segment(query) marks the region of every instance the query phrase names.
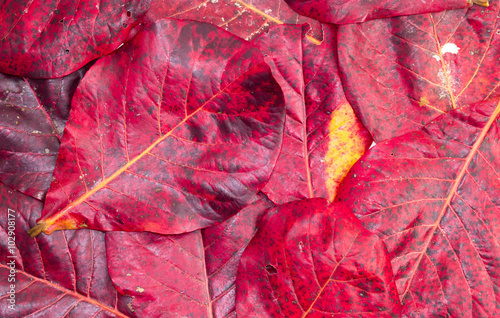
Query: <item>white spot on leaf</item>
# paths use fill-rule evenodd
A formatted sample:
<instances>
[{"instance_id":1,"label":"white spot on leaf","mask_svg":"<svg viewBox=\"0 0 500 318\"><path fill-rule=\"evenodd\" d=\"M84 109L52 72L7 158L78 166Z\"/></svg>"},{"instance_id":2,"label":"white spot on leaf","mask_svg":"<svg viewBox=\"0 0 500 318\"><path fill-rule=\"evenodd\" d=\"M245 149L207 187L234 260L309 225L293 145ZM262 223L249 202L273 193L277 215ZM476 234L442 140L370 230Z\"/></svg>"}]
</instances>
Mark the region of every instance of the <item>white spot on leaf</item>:
<instances>
[{"instance_id":1,"label":"white spot on leaf","mask_svg":"<svg viewBox=\"0 0 500 318\"><path fill-rule=\"evenodd\" d=\"M458 54L458 53L460 49L456 44L452 43L446 43L441 49L441 54L443 55L446 53Z\"/></svg>"}]
</instances>

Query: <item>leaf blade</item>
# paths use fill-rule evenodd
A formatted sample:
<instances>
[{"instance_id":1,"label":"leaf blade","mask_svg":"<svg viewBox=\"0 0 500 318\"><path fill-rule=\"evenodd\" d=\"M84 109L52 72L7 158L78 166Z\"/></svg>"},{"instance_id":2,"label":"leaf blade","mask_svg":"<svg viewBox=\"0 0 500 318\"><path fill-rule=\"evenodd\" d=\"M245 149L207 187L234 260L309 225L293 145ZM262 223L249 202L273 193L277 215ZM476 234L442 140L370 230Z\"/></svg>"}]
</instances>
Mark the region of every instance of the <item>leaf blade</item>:
<instances>
[{"instance_id":1,"label":"leaf blade","mask_svg":"<svg viewBox=\"0 0 500 318\"><path fill-rule=\"evenodd\" d=\"M64 76L74 72L96 58L112 52L125 41L129 33L140 21L149 8L150 0L136 1L97 3L90 1L53 0L49 1L5 1L6 10L0 11L0 71L6 73L34 78L52 78Z\"/></svg>"},{"instance_id":2,"label":"leaf blade","mask_svg":"<svg viewBox=\"0 0 500 318\"><path fill-rule=\"evenodd\" d=\"M239 210L267 181L278 154L281 138L284 113L282 94L258 51L244 41L207 24L169 20L162 20L145 28L122 50L97 62L85 78L75 96L73 108L54 174L55 179L49 192L40 225L30 232L36 235L41 229L48 233L57 229L77 228L84 224L90 229L140 231L145 230L162 233L183 233L221 222ZM141 69L143 59L157 62L156 71L144 78ZM114 70L105 79L100 74L110 69ZM217 51L218 44L226 46L227 50ZM132 208L142 213L127 214ZM166 73L168 82L160 86ZM88 108L94 103L100 105L95 109ZM107 91L107 86L119 89Z\"/></svg>"},{"instance_id":3,"label":"leaf blade","mask_svg":"<svg viewBox=\"0 0 500 318\"><path fill-rule=\"evenodd\" d=\"M386 243L390 252L399 293L404 305L405 316L413 317L417 307L433 315L446 313L459 316L478 311L488 316L498 311L497 305L498 294L495 290L496 267L489 263L500 251L498 239L493 233L499 225L494 216L499 207L492 195L497 191L499 183L496 164L491 164L495 151L500 105L496 99L452 111L441 116L421 131L405 135L378 145L352 170L353 175L348 177L339 198L347 203L361 219L364 226L376 232ZM359 191L359 185L369 173L371 180L383 182L367 191ZM378 197L378 191L392 187L408 193L395 199L396 190L385 199ZM440 289L440 297L430 296L430 287L420 282L427 276L430 285ZM432 181L412 181L408 177L427 175L435 177ZM381 167L380 158L384 158L392 167ZM386 222L389 212L397 221ZM380 173L371 173L368 165L378 169ZM484 179L490 182L491 188L485 187ZM442 181L446 175L450 176L448 181ZM437 159L440 164L436 170L435 166ZM483 161L483 157L489 157L489 161ZM373 205L367 204L371 197Z\"/></svg>"},{"instance_id":4,"label":"leaf blade","mask_svg":"<svg viewBox=\"0 0 500 318\"><path fill-rule=\"evenodd\" d=\"M208 1L204 0L190 1L181 0L174 3L158 0L152 2L152 6L146 17L146 21L154 21L166 17L180 19L191 19L202 22L207 22L218 26L230 32L247 40L251 40L263 32L267 31L270 25L278 25L286 23L295 24L300 24L307 23L311 25L311 31L307 36L310 41L316 44L320 44L323 38L320 24L315 20L304 17L299 15L289 8L285 2L281 0L263 1L254 1L232 0Z\"/></svg>"},{"instance_id":5,"label":"leaf blade","mask_svg":"<svg viewBox=\"0 0 500 318\"><path fill-rule=\"evenodd\" d=\"M494 3L488 8L474 6L468 9L456 10L437 13L377 20L354 26L340 26L339 31L339 55L342 80L346 89L346 95L357 114L377 142L417 130L444 112L492 98L498 95L498 79L496 75L497 65L495 58L497 50L498 35L494 32L498 27L498 3ZM483 28L475 28L474 21L481 21ZM373 87L369 92L363 87Z\"/></svg>"},{"instance_id":6,"label":"leaf blade","mask_svg":"<svg viewBox=\"0 0 500 318\"><path fill-rule=\"evenodd\" d=\"M415 1L403 4L398 1L367 1L322 0L306 1L296 0L286 0L284 1L297 12L303 15L326 23L341 24L348 24L365 22L375 19L380 19L401 16L412 15L449 10L466 8L472 6L472 1L457 0L449 1L434 1L430 4L425 1Z\"/></svg>"},{"instance_id":7,"label":"leaf blade","mask_svg":"<svg viewBox=\"0 0 500 318\"><path fill-rule=\"evenodd\" d=\"M31 315L36 313L51 316L59 316L66 314L90 316L95 315L113 317L127 317L116 309L116 291L111 282L105 265L106 255L103 233L86 230L77 233L69 231L56 233L58 235L30 238L25 231L35 223L35 219L39 216L43 206L41 202L0 184L0 205L5 216L1 221L0 235L3 242L0 246L1 253L0 270L6 277L12 277L12 266L16 271L13 281L1 283L1 297L9 297L10 285L14 284L15 300L15 310L9 309L10 302L4 299L0 306L0 312L3 317L15 317ZM8 244L10 237L15 239L15 245Z\"/></svg>"},{"instance_id":8,"label":"leaf blade","mask_svg":"<svg viewBox=\"0 0 500 318\"><path fill-rule=\"evenodd\" d=\"M351 212L341 204L333 204L329 206L325 199L308 199L288 203L273 209L267 214L259 231L243 254L238 272L237 291L237 316L250 316L258 312L260 317L303 317L333 315L372 315L386 317L399 313L400 306L396 293L389 261L384 244L373 234L365 230Z\"/></svg>"},{"instance_id":9,"label":"leaf blade","mask_svg":"<svg viewBox=\"0 0 500 318\"><path fill-rule=\"evenodd\" d=\"M319 45L312 44L305 36L308 30L306 26L283 25L273 27L266 33L257 38L253 41L267 56L266 61L270 66L274 76L284 91L287 110L285 125L284 140L281 153L270 179L262 191L275 203L280 204L299 199L321 197L333 200L339 184L351 166L368 148L372 141L369 135L355 115L346 99L340 82L336 54L336 28L323 24L324 41Z\"/></svg>"},{"instance_id":10,"label":"leaf blade","mask_svg":"<svg viewBox=\"0 0 500 318\"><path fill-rule=\"evenodd\" d=\"M263 194L258 194L253 203L228 220L216 226L185 234L165 236L151 233L110 232L106 234L107 249L110 256L108 261L111 278L121 294L119 303L127 303L128 307L133 309L132 316L157 316L168 312L170 316L194 314L198 317L225 317L235 310L235 289L236 273L240 257L244 249L257 230L257 226L264 214L273 204ZM142 260L130 255L143 255L144 249L148 250Z\"/></svg>"},{"instance_id":11,"label":"leaf blade","mask_svg":"<svg viewBox=\"0 0 500 318\"><path fill-rule=\"evenodd\" d=\"M14 189L40 200L44 199L49 187L65 123L69 115L70 103L76 87L87 70L87 66L63 78L44 80L27 79L0 73L0 107L2 114L1 134L3 140L0 151L0 181Z\"/></svg>"}]
</instances>

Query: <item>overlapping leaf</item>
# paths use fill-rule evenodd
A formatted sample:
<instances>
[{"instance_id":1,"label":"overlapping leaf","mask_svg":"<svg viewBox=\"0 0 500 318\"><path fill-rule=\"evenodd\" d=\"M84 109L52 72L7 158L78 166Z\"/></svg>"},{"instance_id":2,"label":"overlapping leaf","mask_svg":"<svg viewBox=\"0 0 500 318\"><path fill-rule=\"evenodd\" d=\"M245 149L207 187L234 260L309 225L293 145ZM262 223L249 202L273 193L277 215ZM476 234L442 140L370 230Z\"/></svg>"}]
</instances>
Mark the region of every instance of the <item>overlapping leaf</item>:
<instances>
[{"instance_id":1,"label":"overlapping leaf","mask_svg":"<svg viewBox=\"0 0 500 318\"><path fill-rule=\"evenodd\" d=\"M0 317L11 318L34 316L41 317L61 317L65 316L84 317L126 317L116 309L117 293L110 280L106 265L106 254L104 233L89 230L73 231L61 231L49 236L30 238L27 231L40 215L42 208L41 202L0 184L0 209L2 217L0 219L0 274L2 278L0 285ZM14 305L12 310L8 305ZM10 302L14 299L15 303Z\"/></svg>"},{"instance_id":2,"label":"overlapping leaf","mask_svg":"<svg viewBox=\"0 0 500 318\"><path fill-rule=\"evenodd\" d=\"M50 184L66 120L68 119L71 100L78 84L88 68L87 66L67 76L58 79L40 80L23 78L4 74L0 74L0 181L13 188L38 199L44 198Z\"/></svg>"},{"instance_id":3,"label":"overlapping leaf","mask_svg":"<svg viewBox=\"0 0 500 318\"><path fill-rule=\"evenodd\" d=\"M295 12L282 0L194 0L177 0L173 1L165 0L153 0L150 9L145 18L146 21L155 21L158 19L168 17L180 19L191 19L216 25L247 40L251 40L260 34L267 31L270 26L279 24L288 23L298 24L307 23L311 25L311 30L308 36L310 40L318 44L320 43L323 37L320 24L316 21L299 15Z\"/></svg>"},{"instance_id":4,"label":"overlapping leaf","mask_svg":"<svg viewBox=\"0 0 500 318\"><path fill-rule=\"evenodd\" d=\"M330 317L334 316L349 317L393 317L398 315L400 308L390 263L384 243L376 235L365 230L350 210L343 205L337 203L327 206L326 199L308 199L293 202L280 206L268 212L261 227L243 254L238 272L236 303L238 317Z\"/></svg>"},{"instance_id":5,"label":"overlapping leaf","mask_svg":"<svg viewBox=\"0 0 500 318\"><path fill-rule=\"evenodd\" d=\"M338 24L346 24L357 23L376 19L400 16L413 15L434 12L438 12L446 10L461 9L472 5L472 1L468 0L418 0L410 1L388 0L310 0L306 1L302 0L285 0L288 5L300 14L324 22ZM475 0L474 2L487 6L487 0Z\"/></svg>"},{"instance_id":6,"label":"overlapping leaf","mask_svg":"<svg viewBox=\"0 0 500 318\"><path fill-rule=\"evenodd\" d=\"M131 29L138 24L148 9L151 0L122 1L68 0L5 0L0 11L0 72L36 78L52 78L67 75L79 69L92 60L103 55L111 52L121 45L128 35Z\"/></svg>"},{"instance_id":7,"label":"overlapping leaf","mask_svg":"<svg viewBox=\"0 0 500 318\"><path fill-rule=\"evenodd\" d=\"M72 108L41 221L31 234L36 235L41 229L50 234L54 230L86 227L101 230L148 231L166 234L184 233L220 223L240 210L266 183L277 159L281 144L285 111L283 94L258 50L247 42L209 24L164 19L146 27L129 43L112 55L100 59L85 76L74 97Z\"/></svg>"},{"instance_id":8,"label":"overlapping leaf","mask_svg":"<svg viewBox=\"0 0 500 318\"><path fill-rule=\"evenodd\" d=\"M339 57L346 96L357 114L377 142L418 129L436 117L453 109L481 101L498 95L499 77L500 36L498 19L500 6L499 1L492 1L490 7L473 6L469 9L449 11L440 13L376 20L360 24L341 26L339 30Z\"/></svg>"},{"instance_id":9,"label":"overlapping leaf","mask_svg":"<svg viewBox=\"0 0 500 318\"><path fill-rule=\"evenodd\" d=\"M324 24L324 39L321 45L315 45L306 38L307 26L284 25L272 27L269 32L255 39L254 42L266 56L274 76L284 91L287 112L282 150L270 180L263 190L273 202L280 204L303 198L323 197L332 200L339 184L354 163L368 148L372 141L369 134L357 118L345 98L338 72L336 52L336 28Z\"/></svg>"},{"instance_id":10,"label":"overlapping leaf","mask_svg":"<svg viewBox=\"0 0 500 318\"><path fill-rule=\"evenodd\" d=\"M498 98L449 112L427 125L425 129L378 144L355 164L339 192L338 198L352 208L366 228L378 234L385 242L388 248L399 294L404 306L404 317L494 317L500 315L500 242L499 238L500 228L499 214L500 208L500 104Z\"/></svg>"},{"instance_id":11,"label":"overlapping leaf","mask_svg":"<svg viewBox=\"0 0 500 318\"><path fill-rule=\"evenodd\" d=\"M235 294L236 274L241 254L257 230L257 225L266 211L274 205L263 194L258 194L254 202L231 218L219 225L185 234L168 236L149 233L110 232L106 234L106 246L109 256L108 263L111 277L115 285L123 295L120 301L130 308L132 316L141 317L185 317L190 315L197 318L212 317L216 318L235 317Z\"/></svg>"}]
</instances>

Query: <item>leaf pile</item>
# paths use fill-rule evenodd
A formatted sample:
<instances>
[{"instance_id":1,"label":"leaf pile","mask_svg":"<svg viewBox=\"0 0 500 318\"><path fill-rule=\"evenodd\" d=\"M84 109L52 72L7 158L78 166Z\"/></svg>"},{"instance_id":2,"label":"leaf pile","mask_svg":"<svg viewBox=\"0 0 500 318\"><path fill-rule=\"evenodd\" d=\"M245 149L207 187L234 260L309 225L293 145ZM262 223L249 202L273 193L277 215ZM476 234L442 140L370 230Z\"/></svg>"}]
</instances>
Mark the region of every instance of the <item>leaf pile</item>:
<instances>
[{"instance_id":1,"label":"leaf pile","mask_svg":"<svg viewBox=\"0 0 500 318\"><path fill-rule=\"evenodd\" d=\"M303 317L500 317L500 55L500 4L495 0L417 0L404 3L393 0L258 0L24 1L6 0L0 11L0 299L0 317Z\"/></svg>"}]
</instances>

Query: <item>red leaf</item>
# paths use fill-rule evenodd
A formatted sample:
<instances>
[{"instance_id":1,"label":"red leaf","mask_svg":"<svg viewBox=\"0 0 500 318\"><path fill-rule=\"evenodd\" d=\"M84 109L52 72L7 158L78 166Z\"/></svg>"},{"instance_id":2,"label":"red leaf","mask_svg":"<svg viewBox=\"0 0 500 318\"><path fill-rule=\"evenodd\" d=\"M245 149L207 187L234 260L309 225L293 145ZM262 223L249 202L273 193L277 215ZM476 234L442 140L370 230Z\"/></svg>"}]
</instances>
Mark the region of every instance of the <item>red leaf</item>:
<instances>
[{"instance_id":1,"label":"red leaf","mask_svg":"<svg viewBox=\"0 0 500 318\"><path fill-rule=\"evenodd\" d=\"M338 198L350 206L366 228L378 234L385 242L389 251L400 297L404 305L404 317L494 317L500 314L499 262L500 254L499 232L500 188L500 104L497 99L449 112L427 125L425 129L378 144L355 164L339 192Z\"/></svg>"},{"instance_id":2,"label":"red leaf","mask_svg":"<svg viewBox=\"0 0 500 318\"><path fill-rule=\"evenodd\" d=\"M476 6L469 9L450 11L437 14L430 14L373 21L361 24L341 26L339 30L339 56L344 86L347 97L359 117L377 142L417 130L438 116L453 109L479 102L498 94L500 65L497 60L500 53L500 35L498 18L500 7L499 1L495 1L487 8Z\"/></svg>"},{"instance_id":3,"label":"red leaf","mask_svg":"<svg viewBox=\"0 0 500 318\"><path fill-rule=\"evenodd\" d=\"M327 206L327 201L323 199L310 199L288 203L271 210L266 216L261 227L243 254L238 273L236 302L238 317L287 317L330 317L336 315L344 317L392 317L398 314L400 305L398 299L386 247L378 237L364 229L349 209L338 203Z\"/></svg>"},{"instance_id":4,"label":"red leaf","mask_svg":"<svg viewBox=\"0 0 500 318\"><path fill-rule=\"evenodd\" d=\"M2 9L0 13L0 72L36 78L51 78L63 76L72 73L94 59L111 52L121 45L126 38L132 28L138 24L148 9L151 0L121 1L57 0L40 1L34 0L7 0L2 3Z\"/></svg>"},{"instance_id":5,"label":"red leaf","mask_svg":"<svg viewBox=\"0 0 500 318\"><path fill-rule=\"evenodd\" d=\"M120 301L133 310L132 315L139 317L169 317L190 316L198 318L209 317L235 317L235 290L236 274L241 254L255 233L259 222L266 211L274 205L264 195L258 194L256 201L220 225L181 235L171 235L167 236L149 233L108 232L106 239L106 245L109 257L108 262L111 277L115 285L123 295ZM133 297L127 304L128 297Z\"/></svg>"},{"instance_id":6,"label":"red leaf","mask_svg":"<svg viewBox=\"0 0 500 318\"><path fill-rule=\"evenodd\" d=\"M323 197L333 201L338 186L351 167L368 148L372 141L370 135L358 120L345 98L338 73L336 50L336 28L324 24L324 39L321 45L315 45L305 38L308 28L304 26L285 25L272 27L269 31L253 41L267 57L267 61L276 79L281 86L284 93L287 110L284 136L282 150L272 175L263 191L274 203L281 204L303 198Z\"/></svg>"},{"instance_id":7,"label":"red leaf","mask_svg":"<svg viewBox=\"0 0 500 318\"><path fill-rule=\"evenodd\" d=\"M26 231L35 224L35 219L40 215L43 203L0 184L0 210L3 215L0 219L0 275L2 279L0 286L0 316L17 318L30 316L43 317L126 317L116 309L117 293L107 273L104 233L89 230L73 231L61 231L53 235L30 238ZM15 299L14 309L9 308L10 299ZM15 242L14 246L9 241ZM18 271L14 273L10 269Z\"/></svg>"},{"instance_id":8,"label":"red leaf","mask_svg":"<svg viewBox=\"0 0 500 318\"><path fill-rule=\"evenodd\" d=\"M371 0L367 1L363 0L295 0L285 0L290 7L299 13L305 16L324 22L339 24L344 24L357 23L377 19L398 16L414 15L432 12L437 12L446 10L461 9L472 5L472 1L468 0L434 0L430 1L424 0L403 1L395 0ZM487 6L487 1L477 0L473 1Z\"/></svg>"},{"instance_id":9,"label":"red leaf","mask_svg":"<svg viewBox=\"0 0 500 318\"><path fill-rule=\"evenodd\" d=\"M175 1L163 0L153 0L145 19L147 21L155 21L159 19L167 17L179 19L190 19L213 24L247 40L251 40L260 34L267 31L270 26L286 23L298 24L307 23L311 25L311 29L308 36L310 40L319 45L323 37L320 22L299 15L295 12L282 0L179 0Z\"/></svg>"},{"instance_id":10,"label":"red leaf","mask_svg":"<svg viewBox=\"0 0 500 318\"><path fill-rule=\"evenodd\" d=\"M277 158L281 144L285 108L282 93L258 50L246 42L211 25L188 21L162 20L143 29L132 41L112 55L100 59L88 72L74 96L72 108L41 221L32 234L44 229L47 234L59 229L75 229L83 226L98 230L148 231L166 234L184 233L220 223L240 210L267 182Z\"/></svg>"},{"instance_id":11,"label":"red leaf","mask_svg":"<svg viewBox=\"0 0 500 318\"><path fill-rule=\"evenodd\" d=\"M69 116L70 102L78 84L89 67L85 67L63 78L44 80L37 80L18 77L0 73L0 140L0 181L13 188L38 199L44 198L50 184L65 123Z\"/></svg>"}]
</instances>

